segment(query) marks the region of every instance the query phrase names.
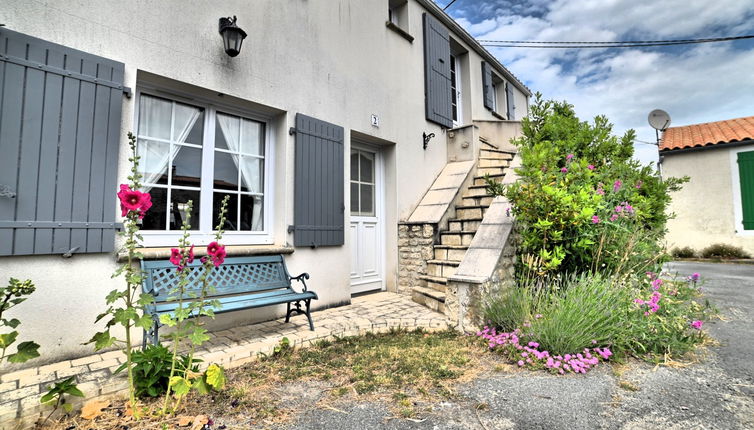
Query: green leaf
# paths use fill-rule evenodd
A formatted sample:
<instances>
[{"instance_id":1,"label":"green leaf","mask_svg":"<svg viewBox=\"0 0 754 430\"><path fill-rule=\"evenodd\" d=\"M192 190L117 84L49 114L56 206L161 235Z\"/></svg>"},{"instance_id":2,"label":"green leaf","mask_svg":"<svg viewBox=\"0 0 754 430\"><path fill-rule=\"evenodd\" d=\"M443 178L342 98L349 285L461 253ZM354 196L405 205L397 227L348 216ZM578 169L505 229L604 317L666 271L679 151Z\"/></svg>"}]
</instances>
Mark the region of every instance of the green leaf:
<instances>
[{"instance_id":1,"label":"green leaf","mask_svg":"<svg viewBox=\"0 0 754 430\"><path fill-rule=\"evenodd\" d=\"M222 389L225 385L226 379L223 368L218 365L213 363L207 369L205 373L206 375L206 382L215 389L218 390Z\"/></svg>"},{"instance_id":2,"label":"green leaf","mask_svg":"<svg viewBox=\"0 0 754 430\"><path fill-rule=\"evenodd\" d=\"M14 329L18 327L20 325L20 321L17 319L14 318L10 320L6 320L4 319L2 320L4 325L9 326L9 327Z\"/></svg>"},{"instance_id":3,"label":"green leaf","mask_svg":"<svg viewBox=\"0 0 754 430\"><path fill-rule=\"evenodd\" d=\"M162 324L171 327L175 326L177 323L172 317L171 315L167 314L162 314L159 319Z\"/></svg>"},{"instance_id":4,"label":"green leaf","mask_svg":"<svg viewBox=\"0 0 754 430\"><path fill-rule=\"evenodd\" d=\"M180 397L185 395L189 392L191 387L190 382L186 378L179 376L173 376L170 380L169 384L171 388L176 395Z\"/></svg>"},{"instance_id":5,"label":"green leaf","mask_svg":"<svg viewBox=\"0 0 754 430\"><path fill-rule=\"evenodd\" d=\"M95 350L98 351L109 346L113 345L116 339L110 335L109 331L106 331L97 333L90 339L89 343L95 343Z\"/></svg>"},{"instance_id":6,"label":"green leaf","mask_svg":"<svg viewBox=\"0 0 754 430\"><path fill-rule=\"evenodd\" d=\"M74 385L67 388L65 392L70 395L80 397L85 397L85 395L74 383Z\"/></svg>"},{"instance_id":7,"label":"green leaf","mask_svg":"<svg viewBox=\"0 0 754 430\"><path fill-rule=\"evenodd\" d=\"M8 356L8 361L12 363L22 363L34 358L41 356L37 351L40 346L34 342L28 341L19 344L17 348L18 352Z\"/></svg>"},{"instance_id":8,"label":"green leaf","mask_svg":"<svg viewBox=\"0 0 754 430\"><path fill-rule=\"evenodd\" d=\"M62 407L66 413L70 413L72 411L73 407L73 405L68 403L64 403L62 406Z\"/></svg>"},{"instance_id":9,"label":"green leaf","mask_svg":"<svg viewBox=\"0 0 754 430\"><path fill-rule=\"evenodd\" d=\"M145 293L140 295L139 299L137 300L137 304L141 306L145 306L154 303L154 298L151 294Z\"/></svg>"},{"instance_id":10,"label":"green leaf","mask_svg":"<svg viewBox=\"0 0 754 430\"><path fill-rule=\"evenodd\" d=\"M152 327L153 323L151 316L147 315L143 315L135 322L135 326L141 328L145 330L149 330Z\"/></svg>"},{"instance_id":11,"label":"green leaf","mask_svg":"<svg viewBox=\"0 0 754 430\"><path fill-rule=\"evenodd\" d=\"M194 381L193 386L193 388L197 390L200 394L208 394L211 392L211 388L207 383L205 379L206 375L203 377L198 378Z\"/></svg>"},{"instance_id":12,"label":"green leaf","mask_svg":"<svg viewBox=\"0 0 754 430\"><path fill-rule=\"evenodd\" d=\"M111 290L106 297L106 304L109 305L113 303L123 296L122 292L118 290Z\"/></svg>"},{"instance_id":13,"label":"green leaf","mask_svg":"<svg viewBox=\"0 0 754 430\"><path fill-rule=\"evenodd\" d=\"M54 399L58 393L53 388L40 398L40 403L46 404Z\"/></svg>"},{"instance_id":14,"label":"green leaf","mask_svg":"<svg viewBox=\"0 0 754 430\"><path fill-rule=\"evenodd\" d=\"M18 331L12 331L12 332L4 334L0 334L0 349L4 349L6 348L13 343L14 343L18 335Z\"/></svg>"},{"instance_id":15,"label":"green leaf","mask_svg":"<svg viewBox=\"0 0 754 430\"><path fill-rule=\"evenodd\" d=\"M196 327L192 333L188 336L192 343L197 346L201 344L210 339L210 336L206 334L207 330L199 327Z\"/></svg>"}]
</instances>

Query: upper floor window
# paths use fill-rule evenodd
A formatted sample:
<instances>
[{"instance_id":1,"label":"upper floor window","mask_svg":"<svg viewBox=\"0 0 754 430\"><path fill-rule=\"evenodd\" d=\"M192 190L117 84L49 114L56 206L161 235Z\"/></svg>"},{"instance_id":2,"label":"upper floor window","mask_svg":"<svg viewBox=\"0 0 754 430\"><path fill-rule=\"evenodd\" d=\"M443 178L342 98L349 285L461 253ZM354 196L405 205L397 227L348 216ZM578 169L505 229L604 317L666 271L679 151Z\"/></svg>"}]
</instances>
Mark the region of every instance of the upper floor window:
<instances>
[{"instance_id":1,"label":"upper floor window","mask_svg":"<svg viewBox=\"0 0 754 430\"><path fill-rule=\"evenodd\" d=\"M153 205L142 222L146 245L168 245L176 241L176 233L164 234L179 230L187 217L188 201L194 202L190 219L191 229L198 231L198 243L204 242L202 234L209 238L219 219L220 204L225 196L230 196L225 228L229 235L245 233L245 239L237 237L227 243L256 243L249 235L266 234L265 215L265 166L268 149L265 122L207 105L186 103L140 92L138 110L138 150L144 190L151 193Z\"/></svg>"},{"instance_id":2,"label":"upper floor window","mask_svg":"<svg viewBox=\"0 0 754 430\"><path fill-rule=\"evenodd\" d=\"M405 31L408 31L408 0L389 0L388 5L388 20Z\"/></svg>"},{"instance_id":3,"label":"upper floor window","mask_svg":"<svg viewBox=\"0 0 754 430\"><path fill-rule=\"evenodd\" d=\"M460 125L462 121L462 90L461 92L462 84L460 63L456 55L450 55L450 82L452 115L453 125L456 126Z\"/></svg>"}]
</instances>

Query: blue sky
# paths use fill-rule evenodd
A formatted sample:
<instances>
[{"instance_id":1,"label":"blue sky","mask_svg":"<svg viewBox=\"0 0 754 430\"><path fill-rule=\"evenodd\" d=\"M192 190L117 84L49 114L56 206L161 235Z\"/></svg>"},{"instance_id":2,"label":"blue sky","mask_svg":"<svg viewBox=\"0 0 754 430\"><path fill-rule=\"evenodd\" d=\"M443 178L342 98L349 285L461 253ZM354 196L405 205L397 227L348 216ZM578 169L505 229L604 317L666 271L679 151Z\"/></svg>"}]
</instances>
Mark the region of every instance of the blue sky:
<instances>
[{"instance_id":1,"label":"blue sky","mask_svg":"<svg viewBox=\"0 0 754 430\"><path fill-rule=\"evenodd\" d=\"M673 126L707 122L754 115L754 38L743 41L648 48L594 49L571 50L565 49L487 48L533 91L541 91L546 98L566 100L574 105L579 116L585 120L604 113L615 125L615 132L619 134L630 128L637 130L637 140L654 142L655 132L647 123L647 114L654 109L663 109L670 114ZM477 39L503 40L578 41L615 41L705 38L754 34L754 1L748 0L519 0L457 0L447 11ZM656 159L656 147L638 144L636 157L645 161ZM442 8L451 0L435 0Z\"/></svg>"}]
</instances>

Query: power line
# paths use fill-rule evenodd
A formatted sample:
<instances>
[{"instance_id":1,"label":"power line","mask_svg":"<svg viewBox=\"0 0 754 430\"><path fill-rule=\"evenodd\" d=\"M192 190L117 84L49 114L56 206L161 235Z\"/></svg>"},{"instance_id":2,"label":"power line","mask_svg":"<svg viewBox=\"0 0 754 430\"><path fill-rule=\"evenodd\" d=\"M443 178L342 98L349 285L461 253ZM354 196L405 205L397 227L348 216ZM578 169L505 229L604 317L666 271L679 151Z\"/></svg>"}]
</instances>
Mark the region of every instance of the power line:
<instances>
[{"instance_id":1,"label":"power line","mask_svg":"<svg viewBox=\"0 0 754 430\"><path fill-rule=\"evenodd\" d=\"M458 0L453 0L443 8L443 11L447 10L451 5L457 1Z\"/></svg>"},{"instance_id":2,"label":"power line","mask_svg":"<svg viewBox=\"0 0 754 430\"><path fill-rule=\"evenodd\" d=\"M692 39L663 40L643 41L616 41L612 42L578 41L567 42L527 41L499 40L477 40L484 46L496 47L541 48L561 49L600 48L623 48L653 46L666 46L721 42L748 39L754 39L754 35L745 35L743 36L737 36L714 38Z\"/></svg>"}]
</instances>

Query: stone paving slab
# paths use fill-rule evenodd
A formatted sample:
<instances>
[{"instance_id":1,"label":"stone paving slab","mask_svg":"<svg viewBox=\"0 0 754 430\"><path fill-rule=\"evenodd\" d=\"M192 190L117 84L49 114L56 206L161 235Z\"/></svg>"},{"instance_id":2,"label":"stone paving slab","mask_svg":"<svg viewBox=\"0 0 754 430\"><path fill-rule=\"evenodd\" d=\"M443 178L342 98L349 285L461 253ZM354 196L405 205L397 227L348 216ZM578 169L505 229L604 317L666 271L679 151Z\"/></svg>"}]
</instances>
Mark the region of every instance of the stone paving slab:
<instances>
[{"instance_id":1,"label":"stone paving slab","mask_svg":"<svg viewBox=\"0 0 754 430\"><path fill-rule=\"evenodd\" d=\"M312 312L315 331L310 330L305 316L294 316L288 324L281 319L212 332L212 339L204 344L197 354L205 366L216 362L227 369L237 367L255 360L262 354L270 355L284 337L288 338L292 346L299 347L309 345L319 340L389 331L393 328L443 330L450 326L446 317L412 301L410 297L393 293L382 292L353 298L351 305ZM101 397L123 396L127 389L125 374L113 375L114 371L126 360L121 351L110 351L98 354L20 370L0 375L0 429L14 429L32 425L44 409L39 403L39 399L53 383L71 376L76 376L79 388L87 395L87 399L74 399L74 406L78 406L91 399Z\"/></svg>"}]
</instances>

